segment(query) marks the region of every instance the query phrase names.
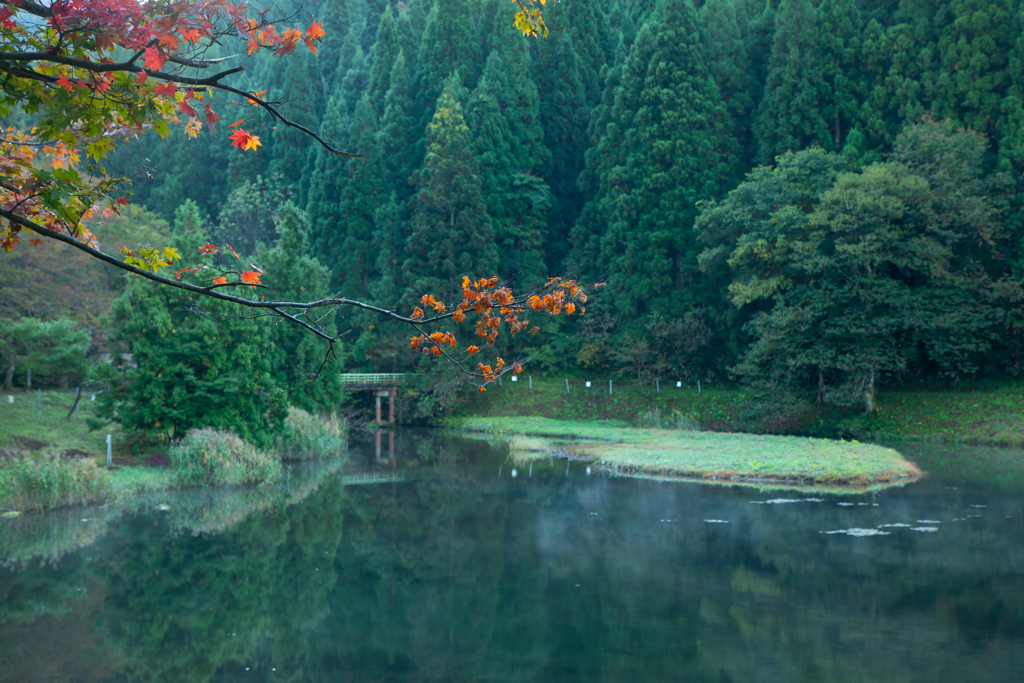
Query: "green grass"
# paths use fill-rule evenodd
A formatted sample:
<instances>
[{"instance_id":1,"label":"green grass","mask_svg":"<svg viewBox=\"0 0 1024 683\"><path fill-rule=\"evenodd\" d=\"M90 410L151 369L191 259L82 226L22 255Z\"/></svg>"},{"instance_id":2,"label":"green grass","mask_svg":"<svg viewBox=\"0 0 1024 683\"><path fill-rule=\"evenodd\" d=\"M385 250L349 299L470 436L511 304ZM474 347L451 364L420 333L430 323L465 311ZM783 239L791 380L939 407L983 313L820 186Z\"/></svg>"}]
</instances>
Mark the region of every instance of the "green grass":
<instances>
[{"instance_id":1,"label":"green grass","mask_svg":"<svg viewBox=\"0 0 1024 683\"><path fill-rule=\"evenodd\" d=\"M99 461L106 456L106 433L112 434L112 448L114 457L131 457L130 447L125 434L115 424L101 431L90 432L86 424L87 417L92 415L94 403L90 401L91 392L84 391L79 406L79 412L68 417L68 412L74 403L75 391L46 390L42 391L41 410L37 414L37 392L26 393L16 390L13 394L0 393L0 448L22 449L27 441L41 442L47 446L60 451L75 449L89 454ZM8 396L13 396L14 402L8 403Z\"/></svg>"},{"instance_id":2,"label":"green grass","mask_svg":"<svg viewBox=\"0 0 1024 683\"><path fill-rule=\"evenodd\" d=\"M566 392L564 378L542 379L535 375L531 390L525 375L516 383L505 381L501 387L490 386L485 394L468 394L454 417L512 417L541 416L564 420L615 420L634 425L643 413L658 410L664 416L675 415L696 422L703 431L759 433L866 439L878 438L1024 447L1024 381L976 381L952 387L936 383L908 383L896 390L879 392L879 412L869 416L857 408L847 409L816 404L812 393L800 397L796 404L767 411L754 410L752 397L742 389L703 386L699 395L695 386L676 387L674 382L662 382L659 393L652 384L622 379L614 379L613 394L608 394L608 378L592 379L592 388L586 388L583 380L570 378L570 393Z\"/></svg>"},{"instance_id":3,"label":"green grass","mask_svg":"<svg viewBox=\"0 0 1024 683\"><path fill-rule=\"evenodd\" d=\"M920 470L892 449L856 442L796 437L631 428L595 422L570 422L534 417L512 418L464 418L455 423L464 430L496 434L547 438L552 448L591 460L615 472L633 475L711 480L770 482L783 482L800 485L819 485L859 487L912 480L921 475Z\"/></svg>"}]
</instances>

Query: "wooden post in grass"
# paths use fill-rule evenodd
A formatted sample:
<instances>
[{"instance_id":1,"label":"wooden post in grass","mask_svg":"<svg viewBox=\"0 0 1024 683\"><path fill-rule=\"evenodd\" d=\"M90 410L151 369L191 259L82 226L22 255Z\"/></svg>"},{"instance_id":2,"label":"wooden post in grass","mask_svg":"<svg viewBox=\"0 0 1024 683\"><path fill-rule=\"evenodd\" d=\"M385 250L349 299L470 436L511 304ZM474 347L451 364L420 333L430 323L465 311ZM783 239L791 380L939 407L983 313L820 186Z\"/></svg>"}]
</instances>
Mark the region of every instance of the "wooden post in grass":
<instances>
[{"instance_id":1,"label":"wooden post in grass","mask_svg":"<svg viewBox=\"0 0 1024 683\"><path fill-rule=\"evenodd\" d=\"M568 394L570 393L568 380L566 377L565 381L567 393Z\"/></svg>"},{"instance_id":2,"label":"wooden post in grass","mask_svg":"<svg viewBox=\"0 0 1024 683\"><path fill-rule=\"evenodd\" d=\"M529 387L532 391L532 375L530 375L528 376L529 382Z\"/></svg>"},{"instance_id":3,"label":"wooden post in grass","mask_svg":"<svg viewBox=\"0 0 1024 683\"><path fill-rule=\"evenodd\" d=\"M613 393L613 387L612 380L609 380L609 395L612 395Z\"/></svg>"},{"instance_id":4,"label":"wooden post in grass","mask_svg":"<svg viewBox=\"0 0 1024 683\"><path fill-rule=\"evenodd\" d=\"M107 464L109 467L112 463L112 437L110 434L106 434L107 458Z\"/></svg>"}]
</instances>

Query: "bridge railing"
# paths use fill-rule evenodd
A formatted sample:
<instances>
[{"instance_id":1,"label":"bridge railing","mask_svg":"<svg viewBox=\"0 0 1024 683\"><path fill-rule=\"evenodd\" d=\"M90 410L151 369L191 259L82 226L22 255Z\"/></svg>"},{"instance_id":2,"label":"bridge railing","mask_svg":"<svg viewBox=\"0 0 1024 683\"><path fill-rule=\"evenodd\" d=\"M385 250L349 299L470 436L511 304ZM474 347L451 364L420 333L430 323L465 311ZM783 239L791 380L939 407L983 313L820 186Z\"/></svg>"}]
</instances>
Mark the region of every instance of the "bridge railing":
<instances>
[{"instance_id":1,"label":"bridge railing","mask_svg":"<svg viewBox=\"0 0 1024 683\"><path fill-rule=\"evenodd\" d=\"M404 382L405 373L348 373L339 375L342 383L343 384L374 385L389 386L395 386Z\"/></svg>"}]
</instances>

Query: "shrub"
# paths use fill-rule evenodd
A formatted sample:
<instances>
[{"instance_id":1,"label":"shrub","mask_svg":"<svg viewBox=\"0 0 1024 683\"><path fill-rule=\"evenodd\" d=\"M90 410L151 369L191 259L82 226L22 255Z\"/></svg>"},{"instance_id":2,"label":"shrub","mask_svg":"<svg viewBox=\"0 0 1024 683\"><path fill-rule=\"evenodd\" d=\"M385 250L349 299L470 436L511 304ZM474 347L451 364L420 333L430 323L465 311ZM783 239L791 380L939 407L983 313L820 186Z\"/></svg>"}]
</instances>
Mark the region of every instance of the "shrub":
<instances>
[{"instance_id":1,"label":"shrub","mask_svg":"<svg viewBox=\"0 0 1024 683\"><path fill-rule=\"evenodd\" d=\"M188 486L211 485L241 485L274 481L281 473L281 463L273 454L258 450L231 432L207 428L189 430L181 443L170 448L171 467L181 484Z\"/></svg>"},{"instance_id":2,"label":"shrub","mask_svg":"<svg viewBox=\"0 0 1024 683\"><path fill-rule=\"evenodd\" d=\"M643 428L664 429L691 431L701 431L700 424L691 418L675 410L663 415L658 408L655 408L640 414L638 418L638 425Z\"/></svg>"},{"instance_id":3,"label":"shrub","mask_svg":"<svg viewBox=\"0 0 1024 683\"><path fill-rule=\"evenodd\" d=\"M0 506L20 510L46 510L69 505L103 502L112 497L112 489L108 472L98 467L94 461L86 459L69 459L54 451L46 451L39 453L22 453L0 460Z\"/></svg>"},{"instance_id":4,"label":"shrub","mask_svg":"<svg viewBox=\"0 0 1024 683\"><path fill-rule=\"evenodd\" d=\"M316 416L296 407L290 407L285 422L285 433L278 441L278 452L283 459L304 460L327 455L335 455L345 450L347 443L344 424L336 415Z\"/></svg>"}]
</instances>

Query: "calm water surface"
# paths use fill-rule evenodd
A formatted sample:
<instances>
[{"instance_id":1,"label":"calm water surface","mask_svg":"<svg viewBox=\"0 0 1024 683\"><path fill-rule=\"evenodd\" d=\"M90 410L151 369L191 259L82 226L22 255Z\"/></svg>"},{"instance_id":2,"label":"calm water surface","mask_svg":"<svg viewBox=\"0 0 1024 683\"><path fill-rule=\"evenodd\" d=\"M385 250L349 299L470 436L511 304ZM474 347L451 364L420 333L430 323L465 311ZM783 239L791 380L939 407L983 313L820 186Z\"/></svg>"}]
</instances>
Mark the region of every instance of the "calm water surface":
<instances>
[{"instance_id":1,"label":"calm water surface","mask_svg":"<svg viewBox=\"0 0 1024 683\"><path fill-rule=\"evenodd\" d=\"M317 463L297 469L284 490L181 493L140 501L130 510L90 508L0 521L0 681L615 681L957 681L1024 681L1024 454L1009 451L924 447L903 449L932 475L918 483L872 494L836 495L613 479L566 461L513 461L505 445L405 432L396 437L392 458L385 435L379 459L375 442L355 443L350 463Z\"/></svg>"}]
</instances>

